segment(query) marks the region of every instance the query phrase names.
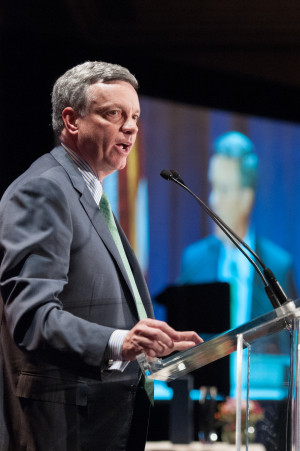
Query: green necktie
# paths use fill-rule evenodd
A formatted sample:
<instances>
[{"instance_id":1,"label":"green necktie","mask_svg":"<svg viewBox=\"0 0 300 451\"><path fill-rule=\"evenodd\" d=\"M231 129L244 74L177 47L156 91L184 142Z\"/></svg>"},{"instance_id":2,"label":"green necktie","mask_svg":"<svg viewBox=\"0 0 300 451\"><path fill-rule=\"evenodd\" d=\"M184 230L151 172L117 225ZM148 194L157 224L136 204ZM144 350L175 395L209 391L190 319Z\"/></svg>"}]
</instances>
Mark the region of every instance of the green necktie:
<instances>
[{"instance_id":1,"label":"green necktie","mask_svg":"<svg viewBox=\"0 0 300 451\"><path fill-rule=\"evenodd\" d=\"M134 295L136 305L138 313L139 319L147 318L147 315L139 293L137 286L125 252L114 218L110 205L109 201L105 193L103 191L100 203L100 210L104 217L116 245L129 278Z\"/></svg>"},{"instance_id":2,"label":"green necktie","mask_svg":"<svg viewBox=\"0 0 300 451\"><path fill-rule=\"evenodd\" d=\"M143 304L131 270L124 248L116 225L109 201L105 193L102 192L99 208L105 219L111 234L114 240L122 260L127 273L134 293L135 301L138 313L139 319L148 318ZM154 382L150 379L147 376L144 380L144 388L150 401L153 406L154 403Z\"/></svg>"}]
</instances>

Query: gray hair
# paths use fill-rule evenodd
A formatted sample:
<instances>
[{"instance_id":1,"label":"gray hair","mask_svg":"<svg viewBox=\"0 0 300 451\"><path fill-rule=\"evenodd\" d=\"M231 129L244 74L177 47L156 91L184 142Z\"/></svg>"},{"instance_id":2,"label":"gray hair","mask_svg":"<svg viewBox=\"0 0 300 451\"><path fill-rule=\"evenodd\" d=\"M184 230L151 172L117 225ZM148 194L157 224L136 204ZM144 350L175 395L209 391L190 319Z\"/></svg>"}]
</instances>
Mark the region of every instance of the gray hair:
<instances>
[{"instance_id":1,"label":"gray hair","mask_svg":"<svg viewBox=\"0 0 300 451\"><path fill-rule=\"evenodd\" d=\"M241 187L251 188L255 191L257 187L258 179L258 157L254 150L253 142L245 135L239 132L231 131L219 136L215 141L213 147L213 156L221 155L230 158L234 159L238 162L240 174Z\"/></svg>"},{"instance_id":2,"label":"gray hair","mask_svg":"<svg viewBox=\"0 0 300 451\"><path fill-rule=\"evenodd\" d=\"M96 61L92 62L89 61L74 67L69 70L59 78L54 85L52 93L52 126L55 133L59 136L64 128L64 124L62 118L62 111L67 107L71 107L83 116L87 113L88 101L87 91L90 86L98 82L125 81L132 85L137 91L138 83L135 77L125 68L119 65L103 62Z\"/></svg>"}]
</instances>

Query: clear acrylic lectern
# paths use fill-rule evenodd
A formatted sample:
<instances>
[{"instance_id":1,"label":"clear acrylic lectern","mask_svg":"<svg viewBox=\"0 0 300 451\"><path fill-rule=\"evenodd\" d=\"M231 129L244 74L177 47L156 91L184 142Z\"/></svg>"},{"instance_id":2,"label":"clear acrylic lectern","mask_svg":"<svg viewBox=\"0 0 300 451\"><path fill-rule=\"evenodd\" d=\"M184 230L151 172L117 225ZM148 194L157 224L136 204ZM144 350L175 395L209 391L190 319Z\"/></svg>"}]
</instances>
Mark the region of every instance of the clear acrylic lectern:
<instances>
[{"instance_id":1,"label":"clear acrylic lectern","mask_svg":"<svg viewBox=\"0 0 300 451\"><path fill-rule=\"evenodd\" d=\"M246 412L249 413L249 390L251 382L251 377L255 377L256 370L252 363L252 347L265 341L267 336L269 341L277 340L283 332L288 335L289 339L288 372L289 372L288 383L286 387L286 403L288 410L287 414L282 417L281 422L286 422L285 426L289 438L285 442L284 448L274 447L279 450L300 451L300 393L299 388L300 366L300 300L287 302L284 306L239 327L228 331L192 348L163 359L151 359L142 354L138 356L138 362L144 374L152 379L169 382L204 366L223 357L236 352L236 450L241 450L242 440L242 433L246 433L246 449L248 449L248 418L247 418L245 431L242 431L242 398L247 404ZM243 394L243 386L245 389Z\"/></svg>"}]
</instances>

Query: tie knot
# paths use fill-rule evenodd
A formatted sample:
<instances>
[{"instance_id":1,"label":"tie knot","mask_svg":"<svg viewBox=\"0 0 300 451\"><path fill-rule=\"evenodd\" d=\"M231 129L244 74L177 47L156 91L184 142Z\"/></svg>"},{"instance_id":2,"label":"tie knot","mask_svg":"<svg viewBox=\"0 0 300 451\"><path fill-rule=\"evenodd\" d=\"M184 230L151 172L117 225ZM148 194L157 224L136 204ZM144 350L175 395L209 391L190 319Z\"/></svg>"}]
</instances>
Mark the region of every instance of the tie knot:
<instances>
[{"instance_id":1,"label":"tie knot","mask_svg":"<svg viewBox=\"0 0 300 451\"><path fill-rule=\"evenodd\" d=\"M105 192L103 190L101 197L99 207L100 205L100 210L103 211L101 210L106 210L111 208L110 205L108 198Z\"/></svg>"}]
</instances>

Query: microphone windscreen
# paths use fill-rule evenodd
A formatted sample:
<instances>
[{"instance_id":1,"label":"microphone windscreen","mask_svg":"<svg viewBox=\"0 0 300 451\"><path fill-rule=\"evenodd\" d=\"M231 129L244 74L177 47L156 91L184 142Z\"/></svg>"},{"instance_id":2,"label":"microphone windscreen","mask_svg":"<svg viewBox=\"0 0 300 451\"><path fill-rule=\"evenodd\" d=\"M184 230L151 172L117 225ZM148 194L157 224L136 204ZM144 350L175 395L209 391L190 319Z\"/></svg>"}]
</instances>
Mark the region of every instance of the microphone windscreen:
<instances>
[{"instance_id":1,"label":"microphone windscreen","mask_svg":"<svg viewBox=\"0 0 300 451\"><path fill-rule=\"evenodd\" d=\"M170 171L169 170L165 170L165 169L160 172L161 177L162 177L167 180L170 180L171 175L172 175Z\"/></svg>"}]
</instances>

